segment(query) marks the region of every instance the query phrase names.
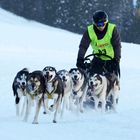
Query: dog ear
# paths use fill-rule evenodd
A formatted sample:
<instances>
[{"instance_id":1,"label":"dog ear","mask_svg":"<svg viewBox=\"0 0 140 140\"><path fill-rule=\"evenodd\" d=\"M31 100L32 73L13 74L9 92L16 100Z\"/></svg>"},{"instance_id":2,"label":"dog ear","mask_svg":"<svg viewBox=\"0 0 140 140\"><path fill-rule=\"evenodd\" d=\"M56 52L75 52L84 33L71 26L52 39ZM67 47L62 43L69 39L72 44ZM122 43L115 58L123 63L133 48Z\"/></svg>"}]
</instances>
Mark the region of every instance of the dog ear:
<instances>
[{"instance_id":1,"label":"dog ear","mask_svg":"<svg viewBox=\"0 0 140 140\"><path fill-rule=\"evenodd\" d=\"M44 71L46 67L44 68L43 69L42 71Z\"/></svg>"},{"instance_id":2,"label":"dog ear","mask_svg":"<svg viewBox=\"0 0 140 140\"><path fill-rule=\"evenodd\" d=\"M24 71L29 73L29 69L28 68L24 68L20 71Z\"/></svg>"},{"instance_id":3,"label":"dog ear","mask_svg":"<svg viewBox=\"0 0 140 140\"><path fill-rule=\"evenodd\" d=\"M73 73L72 72L74 69L75 68L71 68L69 72L69 73Z\"/></svg>"},{"instance_id":4,"label":"dog ear","mask_svg":"<svg viewBox=\"0 0 140 140\"><path fill-rule=\"evenodd\" d=\"M102 85L102 81L103 79L102 78L103 76L99 74L95 75L95 76L101 83Z\"/></svg>"},{"instance_id":5,"label":"dog ear","mask_svg":"<svg viewBox=\"0 0 140 140\"><path fill-rule=\"evenodd\" d=\"M55 74L59 75L61 72L61 70L60 70Z\"/></svg>"},{"instance_id":6,"label":"dog ear","mask_svg":"<svg viewBox=\"0 0 140 140\"><path fill-rule=\"evenodd\" d=\"M55 67L51 67L55 72L56 74L57 72L57 71Z\"/></svg>"},{"instance_id":7,"label":"dog ear","mask_svg":"<svg viewBox=\"0 0 140 140\"><path fill-rule=\"evenodd\" d=\"M86 79L87 79L88 74L87 76L86 71L80 68L77 69L81 72L79 73L82 73L83 74Z\"/></svg>"}]
</instances>

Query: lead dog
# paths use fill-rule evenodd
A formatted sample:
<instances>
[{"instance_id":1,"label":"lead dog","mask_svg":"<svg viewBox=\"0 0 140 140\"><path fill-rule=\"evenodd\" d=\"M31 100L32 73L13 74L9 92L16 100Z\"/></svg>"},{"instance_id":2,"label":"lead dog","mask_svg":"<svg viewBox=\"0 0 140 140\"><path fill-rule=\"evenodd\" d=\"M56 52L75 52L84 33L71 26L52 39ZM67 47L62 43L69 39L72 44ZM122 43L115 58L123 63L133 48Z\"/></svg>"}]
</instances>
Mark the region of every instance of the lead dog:
<instances>
[{"instance_id":1,"label":"lead dog","mask_svg":"<svg viewBox=\"0 0 140 140\"><path fill-rule=\"evenodd\" d=\"M75 101L75 103L77 107L78 111L83 112L83 102L84 102L87 90L87 82L85 74L83 71L83 70L77 68L74 68L70 69L69 73L70 73L72 78L73 84L73 98Z\"/></svg>"},{"instance_id":2,"label":"lead dog","mask_svg":"<svg viewBox=\"0 0 140 140\"><path fill-rule=\"evenodd\" d=\"M71 75L70 74L67 70L64 69L57 72L57 73L61 79L63 83L64 91L63 103L62 112L61 116L63 116L64 109L71 110L72 110L72 91L73 87Z\"/></svg>"},{"instance_id":3,"label":"lead dog","mask_svg":"<svg viewBox=\"0 0 140 140\"><path fill-rule=\"evenodd\" d=\"M27 78L29 74L29 72L27 68L23 68L25 69L20 70L16 75L13 82L12 87L15 98L16 110L16 115L19 116L21 110L21 114L22 116L25 104L25 98L23 102L22 109L20 109L20 106L21 100L24 96L24 99L26 95L26 90L25 90L26 88Z\"/></svg>"},{"instance_id":4,"label":"lead dog","mask_svg":"<svg viewBox=\"0 0 140 140\"><path fill-rule=\"evenodd\" d=\"M43 76L44 74L46 88L45 93L45 108L48 109L44 112L47 112L49 110L53 110L51 111L55 110L54 116L53 123L56 123L57 115L58 112L61 107L62 99L64 94L64 90L62 81L58 75L55 68L50 66L46 66L43 70ZM52 104L49 108L48 106L48 103L49 99L53 99L54 101L53 106Z\"/></svg>"},{"instance_id":5,"label":"lead dog","mask_svg":"<svg viewBox=\"0 0 140 140\"><path fill-rule=\"evenodd\" d=\"M113 73L113 74L104 75L96 74L90 76L89 81L89 85L88 92L90 92L92 98L93 96L95 103L95 110L97 110L99 105L99 102L101 102L101 107L103 113L106 109L106 104L109 99L110 101L110 96L111 98L112 108L115 112L116 110L116 105L118 101L119 95L119 90L120 90L118 77Z\"/></svg>"},{"instance_id":6,"label":"lead dog","mask_svg":"<svg viewBox=\"0 0 140 140\"><path fill-rule=\"evenodd\" d=\"M43 102L45 90L46 89L45 85L45 81L44 77L42 73L42 71L32 71L34 72L30 73L27 79L26 91L27 93L26 98L27 96L26 109L25 115L24 117L24 121L27 121L28 119L29 114L33 103L35 100L36 104L35 114L34 117L33 124L37 124L38 122L38 116L40 109L42 101Z\"/></svg>"}]
</instances>

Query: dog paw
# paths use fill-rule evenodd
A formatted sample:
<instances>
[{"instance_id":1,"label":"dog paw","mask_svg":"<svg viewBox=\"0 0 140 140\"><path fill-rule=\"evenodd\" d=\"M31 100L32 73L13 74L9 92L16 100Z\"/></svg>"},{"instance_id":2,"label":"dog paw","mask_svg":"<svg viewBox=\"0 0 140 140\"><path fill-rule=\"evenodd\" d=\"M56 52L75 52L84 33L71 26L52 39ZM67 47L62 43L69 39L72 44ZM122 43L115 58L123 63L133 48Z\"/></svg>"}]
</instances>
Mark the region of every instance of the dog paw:
<instances>
[{"instance_id":1,"label":"dog paw","mask_svg":"<svg viewBox=\"0 0 140 140\"><path fill-rule=\"evenodd\" d=\"M24 118L23 121L26 122L27 122L27 118Z\"/></svg>"},{"instance_id":2,"label":"dog paw","mask_svg":"<svg viewBox=\"0 0 140 140\"><path fill-rule=\"evenodd\" d=\"M113 113L117 113L117 110L113 108L112 111Z\"/></svg>"},{"instance_id":3,"label":"dog paw","mask_svg":"<svg viewBox=\"0 0 140 140\"><path fill-rule=\"evenodd\" d=\"M37 121L33 121L32 124L38 124L38 122Z\"/></svg>"},{"instance_id":4,"label":"dog paw","mask_svg":"<svg viewBox=\"0 0 140 140\"><path fill-rule=\"evenodd\" d=\"M51 112L49 109L48 111L44 111L43 113L44 115L52 113Z\"/></svg>"},{"instance_id":5,"label":"dog paw","mask_svg":"<svg viewBox=\"0 0 140 140\"><path fill-rule=\"evenodd\" d=\"M43 114L47 114L46 110L45 112L44 110Z\"/></svg>"},{"instance_id":6,"label":"dog paw","mask_svg":"<svg viewBox=\"0 0 140 140\"><path fill-rule=\"evenodd\" d=\"M56 120L53 120L53 123L57 123Z\"/></svg>"},{"instance_id":7,"label":"dog paw","mask_svg":"<svg viewBox=\"0 0 140 140\"><path fill-rule=\"evenodd\" d=\"M49 111L53 112L54 110L54 106L52 104L49 108Z\"/></svg>"},{"instance_id":8,"label":"dog paw","mask_svg":"<svg viewBox=\"0 0 140 140\"><path fill-rule=\"evenodd\" d=\"M81 108L80 112L83 113L84 112Z\"/></svg>"}]
</instances>

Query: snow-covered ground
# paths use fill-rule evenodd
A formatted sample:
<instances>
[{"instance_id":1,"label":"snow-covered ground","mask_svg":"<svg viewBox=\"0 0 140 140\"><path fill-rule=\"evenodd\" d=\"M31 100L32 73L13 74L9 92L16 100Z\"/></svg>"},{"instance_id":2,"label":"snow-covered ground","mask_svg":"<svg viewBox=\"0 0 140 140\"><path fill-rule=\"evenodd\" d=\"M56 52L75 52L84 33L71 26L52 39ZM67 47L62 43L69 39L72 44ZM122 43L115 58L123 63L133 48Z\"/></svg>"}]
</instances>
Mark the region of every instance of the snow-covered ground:
<instances>
[{"instance_id":1,"label":"snow-covered ground","mask_svg":"<svg viewBox=\"0 0 140 140\"><path fill-rule=\"evenodd\" d=\"M37 23L32 21L28 21L22 18L13 15L1 9L0 10L0 82L0 139L5 140L47 140L45 139L54 140L123 140L140 140L140 95L139 91L140 83L140 62L139 64L140 56L140 45L124 43L122 43L121 75L121 90L119 104L117 113L108 113L102 114L91 109L86 110L83 114L76 115L76 114L68 112L65 113L63 119L59 119L57 124L52 124L52 114L48 115L44 115L40 111L39 120L39 125L32 125L33 113L31 114L27 123L23 122L21 118L17 118L15 114L15 110L14 99L12 91L12 84L14 77L18 71L25 67L29 68L30 71L38 70L42 70L46 66L50 65L55 67L57 70L64 69L70 70L68 69L75 67L76 60L79 42L80 42L81 36L70 32L54 28Z\"/></svg>"}]
</instances>

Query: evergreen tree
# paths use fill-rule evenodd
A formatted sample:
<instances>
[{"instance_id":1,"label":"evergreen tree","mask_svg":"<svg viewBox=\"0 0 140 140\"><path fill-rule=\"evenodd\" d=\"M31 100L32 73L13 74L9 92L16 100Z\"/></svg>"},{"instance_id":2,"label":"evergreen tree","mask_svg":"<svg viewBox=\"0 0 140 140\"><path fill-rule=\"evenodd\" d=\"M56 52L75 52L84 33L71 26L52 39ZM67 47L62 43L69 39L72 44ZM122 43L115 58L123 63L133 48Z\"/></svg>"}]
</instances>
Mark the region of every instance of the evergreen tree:
<instances>
[{"instance_id":1,"label":"evergreen tree","mask_svg":"<svg viewBox=\"0 0 140 140\"><path fill-rule=\"evenodd\" d=\"M121 34L122 41L135 42L140 42L139 36L140 32L139 24L140 22L140 0L137 0L137 4L135 8L133 5L133 0L0 0L0 6L5 9L10 11L16 14L24 17L28 19L32 19L40 22L45 24L61 28L74 32L82 34L85 30L88 25L93 23L93 18L92 20L93 13L97 10L102 10L106 11L109 16L109 21L114 23L117 24L118 29L120 30ZM128 36L128 32L129 32L133 35L132 36Z\"/></svg>"},{"instance_id":2,"label":"evergreen tree","mask_svg":"<svg viewBox=\"0 0 140 140\"><path fill-rule=\"evenodd\" d=\"M122 7L123 5L122 10L122 26L124 27L121 28L121 32L123 39L123 41L127 41L125 42L129 41L130 42L132 38L131 36L128 36L128 34L130 31L131 30L134 19L134 14L133 16L134 10L133 0L122 0Z\"/></svg>"},{"instance_id":3,"label":"evergreen tree","mask_svg":"<svg viewBox=\"0 0 140 140\"><path fill-rule=\"evenodd\" d=\"M134 15L135 13L134 19L134 23L133 23L131 32L132 36L131 37L133 38L132 42L139 43L140 43L140 24L139 26L140 22L140 0L137 0L136 7L135 6L135 11Z\"/></svg>"}]
</instances>

